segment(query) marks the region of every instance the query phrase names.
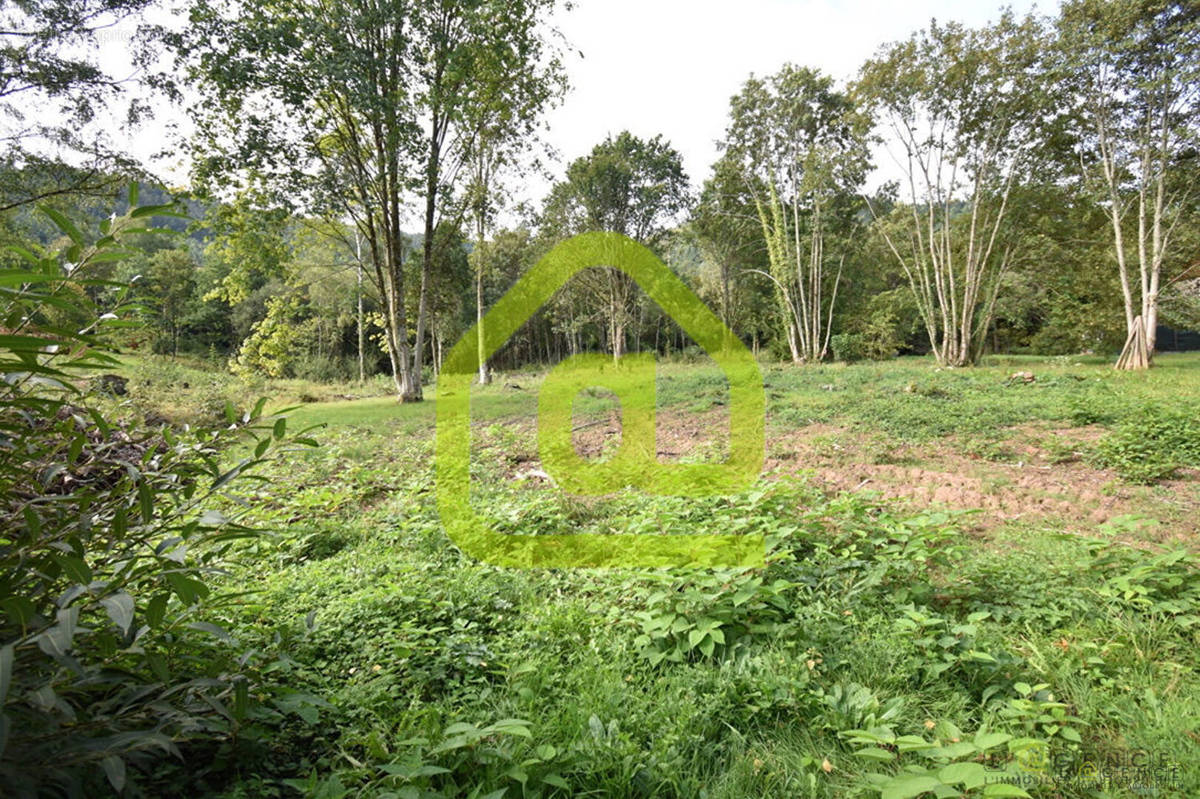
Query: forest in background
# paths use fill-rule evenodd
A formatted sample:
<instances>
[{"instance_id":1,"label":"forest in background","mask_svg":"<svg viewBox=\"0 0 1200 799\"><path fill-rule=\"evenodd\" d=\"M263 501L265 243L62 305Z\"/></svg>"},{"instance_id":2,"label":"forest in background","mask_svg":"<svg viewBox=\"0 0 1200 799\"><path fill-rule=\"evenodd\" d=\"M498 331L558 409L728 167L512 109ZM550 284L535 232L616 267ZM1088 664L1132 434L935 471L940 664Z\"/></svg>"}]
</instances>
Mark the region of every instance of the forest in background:
<instances>
[{"instance_id":1,"label":"forest in background","mask_svg":"<svg viewBox=\"0 0 1200 799\"><path fill-rule=\"evenodd\" d=\"M183 198L192 221L173 220L173 233L140 239L142 254L111 268L109 277L137 282L153 324L125 342L133 350L209 357L240 373L334 381L395 374L398 394L416 399L447 351L516 280L559 241L590 229L620 232L653 249L753 351L795 363L886 358L930 351L944 365L974 364L983 353L1119 353L1136 339L1148 364L1161 329L1200 330L1199 56L1196 11L1190 4L1068 3L1056 18L1004 16L981 30L936 23L880 50L847 87L805 66L783 65L775 75L749 76L730 104L721 157L706 176L687 176L671 142L616 133L556 168L536 143L540 115L568 89L538 2L505 11L507 38L498 44L471 27L464 9L430 12L428 39L360 40L329 25L324 7L298 4L288 21L232 4L197 4L188 32L159 32L176 54L176 72L159 82L191 97L200 132L187 143L194 185L153 192L156 202ZM672 353L693 347L681 330L619 272L598 268L573 281L492 359L502 369L552 362L581 351ZM14 148L6 162L3 237L53 246L56 232L26 201L38 197L90 229L114 209L109 187L137 173L68 166ZM330 48L328 60L289 65L287 39L303 29ZM394 59L396 75L345 81L338 59ZM545 199L523 197L520 177L534 171L557 178ZM434 66L468 65L452 84L433 84L421 59L431 52ZM350 4L343 10L365 27L388 7ZM876 165L902 177L866 190ZM373 152L369 129L395 144Z\"/></svg>"}]
</instances>

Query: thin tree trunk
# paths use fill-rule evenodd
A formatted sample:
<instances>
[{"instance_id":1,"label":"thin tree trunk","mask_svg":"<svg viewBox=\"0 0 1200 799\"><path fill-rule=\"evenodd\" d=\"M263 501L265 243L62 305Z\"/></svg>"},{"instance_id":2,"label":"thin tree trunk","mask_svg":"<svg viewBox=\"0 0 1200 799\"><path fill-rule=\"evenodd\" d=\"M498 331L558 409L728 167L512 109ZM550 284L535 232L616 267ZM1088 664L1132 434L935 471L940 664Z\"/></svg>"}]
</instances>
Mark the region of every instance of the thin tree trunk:
<instances>
[{"instance_id":1,"label":"thin tree trunk","mask_svg":"<svg viewBox=\"0 0 1200 799\"><path fill-rule=\"evenodd\" d=\"M356 297L357 349L359 383L365 382L365 365L364 344L365 340L364 321L363 278L361 243L361 236L356 229L355 234L356 243L357 279Z\"/></svg>"}]
</instances>

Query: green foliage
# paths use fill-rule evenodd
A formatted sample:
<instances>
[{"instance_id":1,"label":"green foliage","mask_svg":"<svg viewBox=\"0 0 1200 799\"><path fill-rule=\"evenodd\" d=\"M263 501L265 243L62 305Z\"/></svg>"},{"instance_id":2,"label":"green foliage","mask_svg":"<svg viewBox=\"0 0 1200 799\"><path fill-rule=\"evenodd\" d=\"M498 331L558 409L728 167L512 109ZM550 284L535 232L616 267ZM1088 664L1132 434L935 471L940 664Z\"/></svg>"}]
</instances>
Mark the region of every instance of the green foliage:
<instances>
[{"instance_id":1,"label":"green foliage","mask_svg":"<svg viewBox=\"0 0 1200 799\"><path fill-rule=\"evenodd\" d=\"M717 573L681 580L669 580L663 590L652 592L645 600L646 610L635 613L642 633L635 642L651 665L735 654L752 636L771 637L779 634L789 609L788 583L782 579L766 583L762 577L743 572Z\"/></svg>"},{"instance_id":2,"label":"green foliage","mask_svg":"<svg viewBox=\"0 0 1200 799\"><path fill-rule=\"evenodd\" d=\"M980 623L988 617L988 612L970 613L962 624L909 607L903 610L904 616L896 621L896 631L903 636L909 636L919 655L919 671L926 680L933 682L943 679L956 679L967 689L977 693L981 702L985 702L1003 689L1013 674L1023 663L1020 659L1002 649L990 650L979 642Z\"/></svg>"},{"instance_id":3,"label":"green foliage","mask_svg":"<svg viewBox=\"0 0 1200 799\"><path fill-rule=\"evenodd\" d=\"M1009 734L982 729L967 737L954 723L943 721L933 726L933 740L917 735L898 735L889 727L848 730L842 734L851 744L868 746L855 752L855 756L869 762L895 763L903 768L896 774L868 773L864 778L883 799L908 799L928 793L938 796L1002 797L1030 797L1024 790L998 780L999 775L1019 779L1023 773L1014 765L1018 759L1028 760L1042 756L1046 743L1032 738L1015 738Z\"/></svg>"},{"instance_id":4,"label":"green foliage","mask_svg":"<svg viewBox=\"0 0 1200 799\"><path fill-rule=\"evenodd\" d=\"M898 333L895 317L888 313L877 316L872 316L863 327L863 332L850 332L835 334L829 339L834 360L850 363L863 360L883 361L896 357L904 341Z\"/></svg>"},{"instance_id":5,"label":"green foliage","mask_svg":"<svg viewBox=\"0 0 1200 799\"><path fill-rule=\"evenodd\" d=\"M831 349L834 360L851 363L865 359L867 355L867 341L864 335L852 333L840 333L831 336Z\"/></svg>"},{"instance_id":6,"label":"green foliage","mask_svg":"<svg viewBox=\"0 0 1200 799\"><path fill-rule=\"evenodd\" d=\"M932 741L923 735L897 735L890 726L881 725L843 731L839 735L851 744L868 746L854 752L854 756L872 764L893 764L898 770L891 773L867 773L864 780L885 799L905 799L928 793L938 796L1004 797L1027 797L1031 795L1019 787L1044 769L1052 753L1076 749L1082 738L1073 725L1081 720L1067 713L1067 705L1054 699L1046 684L1032 685L1018 681L1013 689L1017 695L993 707L991 728L985 725L969 736L952 722L927 720L923 727L933 735Z\"/></svg>"},{"instance_id":7,"label":"green foliage","mask_svg":"<svg viewBox=\"0 0 1200 799\"><path fill-rule=\"evenodd\" d=\"M398 743L398 757L390 762L362 766L356 770L322 778L314 772L305 780L288 779L283 782L312 799L346 797L352 792L341 785L344 779L356 785L353 795L384 799L445 798L500 799L511 789L530 799L561 795L570 786L557 770L556 762L563 760L555 746L543 744L526 751L515 741L531 738L530 722L509 717L484 725L457 721L447 726L439 739L412 738Z\"/></svg>"},{"instance_id":8,"label":"green foliage","mask_svg":"<svg viewBox=\"0 0 1200 799\"><path fill-rule=\"evenodd\" d=\"M138 206L131 190L130 212L105 222L94 242L61 215L47 211L69 240L63 250L43 255L21 250L26 266L3 275L0 314L8 333L0 338L0 489L3 532L0 537L0 786L14 795L73 794L105 778L118 793L135 780L133 769L147 766L192 739L232 737L254 717L252 694L266 695L253 653L240 654L230 633L219 624L223 608L238 600L215 580L241 541L255 534L226 499L234 481L263 466L269 453L288 443L286 421L263 416L264 400L246 414L229 413L222 426L177 430L134 426L108 415L103 400L76 387L81 376L116 365L106 346L105 333L128 324L127 286L91 279L95 266L135 255L124 243L156 216L172 213L171 207ZM94 320L81 330L52 325L53 311L67 304ZM235 445L246 449L232 465L226 454Z\"/></svg>"},{"instance_id":9,"label":"green foliage","mask_svg":"<svg viewBox=\"0 0 1200 799\"><path fill-rule=\"evenodd\" d=\"M244 302L251 294L269 281L282 279L291 254L285 237L289 221L288 214L279 208L260 208L259 200L249 193L243 193L232 204L216 206L208 221L214 236L205 253L218 265L223 276L218 286L211 292L211 296L233 305Z\"/></svg>"},{"instance_id":10,"label":"green foliage","mask_svg":"<svg viewBox=\"0 0 1200 799\"><path fill-rule=\"evenodd\" d=\"M1032 528L1010 539L966 538L960 515L923 512L865 495L828 496L801 481L778 479L725 498L567 497L539 478L518 476L537 451L522 426L500 423L529 412L527 392L495 386L479 389L474 502L499 529L527 532L759 532L768 537L768 565L757 571L674 574L499 570L464 558L444 539L433 504L428 415L390 400L309 405L300 413L330 423L329 445L272 470L278 488L254 510L259 523L281 530L235 570L237 579L265 588L258 602L231 615L230 625L296 697L271 696L255 726L270 745L250 750L208 783L219 796L489 796L568 796L590 792L616 797L871 796L920 776L971 796L964 771L983 766L993 781L1030 792L1039 759L1106 751L1111 728L1128 730L1128 748L1162 749L1183 765L1195 749L1172 732L1196 709L1194 677L1167 664L1192 664L1192 563L1151 563L1153 555ZM868 370L866 378L948 389L941 408L981 397L1007 398L1011 406L1063 412L1077 381L1052 382L1050 366L1036 367L1045 387L1004 384L1012 364L986 369L974 390L957 386L963 375L900 364L826 369L807 378L818 384ZM666 364L660 377L667 400L684 404L719 384L701 367ZM520 719L529 735L490 728L496 719ZM876 734L882 741L850 742L854 730ZM1060 794L1079 799L1086 794L1060 782ZM1185 765L1180 785L1198 784Z\"/></svg>"},{"instance_id":11,"label":"green foliage","mask_svg":"<svg viewBox=\"0 0 1200 799\"><path fill-rule=\"evenodd\" d=\"M1185 629L1195 626L1200 620L1200 559L1184 550L1177 550L1148 557L1137 556L1128 551L1111 550L1099 554L1093 564L1094 569L1106 577L1098 589L1099 595L1135 612L1169 617Z\"/></svg>"},{"instance_id":12,"label":"green foliage","mask_svg":"<svg viewBox=\"0 0 1200 799\"><path fill-rule=\"evenodd\" d=\"M1200 419L1188 411L1150 407L1142 409L1126 417L1096 445L1096 457L1099 463L1115 470L1128 481L1136 483L1153 483L1173 476L1180 467L1200 467Z\"/></svg>"},{"instance_id":13,"label":"green foliage","mask_svg":"<svg viewBox=\"0 0 1200 799\"><path fill-rule=\"evenodd\" d=\"M249 336L243 342L237 356L230 364L232 372L243 376L258 373L277 378L292 375L294 361L303 355L300 346L302 336L299 325L300 299L293 295L282 295L267 300L267 316L254 326Z\"/></svg>"}]
</instances>

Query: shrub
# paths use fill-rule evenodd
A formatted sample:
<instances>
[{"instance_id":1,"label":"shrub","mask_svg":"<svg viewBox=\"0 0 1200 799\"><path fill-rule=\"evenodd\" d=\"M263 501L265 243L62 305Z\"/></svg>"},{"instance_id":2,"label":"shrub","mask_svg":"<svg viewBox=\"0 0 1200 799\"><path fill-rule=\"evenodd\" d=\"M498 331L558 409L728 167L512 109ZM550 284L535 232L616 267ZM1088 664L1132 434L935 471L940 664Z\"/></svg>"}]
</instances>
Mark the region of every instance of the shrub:
<instances>
[{"instance_id":1,"label":"shrub","mask_svg":"<svg viewBox=\"0 0 1200 799\"><path fill-rule=\"evenodd\" d=\"M1171 476L1182 466L1200 466L1200 420L1188 413L1158 408L1149 408L1135 416L1128 416L1097 444L1097 459L1101 465L1114 469L1129 482L1148 484Z\"/></svg>"},{"instance_id":2,"label":"shrub","mask_svg":"<svg viewBox=\"0 0 1200 799\"><path fill-rule=\"evenodd\" d=\"M867 358L867 344L864 336L856 333L841 333L831 337L830 341L833 357L837 361L854 362Z\"/></svg>"},{"instance_id":3,"label":"shrub","mask_svg":"<svg viewBox=\"0 0 1200 799\"><path fill-rule=\"evenodd\" d=\"M790 584L783 580L767 582L761 577L748 572L720 571L696 577L669 580L665 587L646 598L646 610L634 613L642 632L636 642L643 656L654 666L664 662L681 662L734 652L752 636L770 636L779 632L789 609L788 591Z\"/></svg>"},{"instance_id":4,"label":"shrub","mask_svg":"<svg viewBox=\"0 0 1200 799\"><path fill-rule=\"evenodd\" d=\"M62 214L45 210L70 241L61 251L42 256L21 248L26 266L3 274L0 324L10 332L0 337L0 656L0 792L7 796L75 794L106 779L119 792L127 785L126 763L143 764L192 737L230 735L250 716L250 697L260 691L207 611L223 602L213 583L235 542L253 533L222 511L229 483L257 466L286 436L286 421L263 419L261 406L239 418L232 413L221 428L141 429L110 419L102 409L112 402L75 387L87 371L118 364L107 352L103 334L127 313L126 288L87 279L94 265L133 255L120 241L169 207L138 207L101 225L102 238L91 244ZM233 442L249 442L251 452L230 469L221 455ZM93 317L89 324L55 324L51 308Z\"/></svg>"}]
</instances>

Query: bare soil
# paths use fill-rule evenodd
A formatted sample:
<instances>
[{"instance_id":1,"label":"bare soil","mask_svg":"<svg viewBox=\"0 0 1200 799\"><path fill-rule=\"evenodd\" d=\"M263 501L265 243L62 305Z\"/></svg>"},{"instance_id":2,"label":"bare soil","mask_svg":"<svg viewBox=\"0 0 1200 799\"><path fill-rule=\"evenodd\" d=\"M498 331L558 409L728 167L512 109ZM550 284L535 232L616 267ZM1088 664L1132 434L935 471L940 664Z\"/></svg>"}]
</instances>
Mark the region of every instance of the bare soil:
<instances>
[{"instance_id":1,"label":"bare soil","mask_svg":"<svg viewBox=\"0 0 1200 799\"><path fill-rule=\"evenodd\" d=\"M840 426L816 424L780 433L768 424L765 471L771 475L807 474L830 491L874 491L885 497L910 501L918 505L980 511L968 518L978 534L1017 521L1039 523L1064 532L1119 538L1142 544L1200 547L1200 471L1184 473L1177 479L1152 487L1128 485L1112 472L1089 465L1086 452L1105 431L1097 427L1065 428L1032 424L1002 432L999 443L984 444L952 437L924 443L904 443ZM728 409L717 407L703 413L670 411L659 412L657 445L659 460L665 463L688 457L722 457L728 444L729 426ZM618 411L576 422L574 441L581 456L598 459L620 444L621 426ZM512 477L534 476L545 479L536 460L536 431L531 423L520 423L521 438L528 436L532 447L513 462ZM1156 521L1130 535L1127 522L1140 518Z\"/></svg>"}]
</instances>

